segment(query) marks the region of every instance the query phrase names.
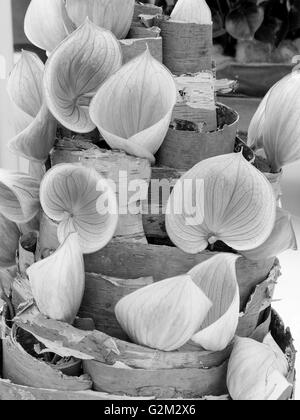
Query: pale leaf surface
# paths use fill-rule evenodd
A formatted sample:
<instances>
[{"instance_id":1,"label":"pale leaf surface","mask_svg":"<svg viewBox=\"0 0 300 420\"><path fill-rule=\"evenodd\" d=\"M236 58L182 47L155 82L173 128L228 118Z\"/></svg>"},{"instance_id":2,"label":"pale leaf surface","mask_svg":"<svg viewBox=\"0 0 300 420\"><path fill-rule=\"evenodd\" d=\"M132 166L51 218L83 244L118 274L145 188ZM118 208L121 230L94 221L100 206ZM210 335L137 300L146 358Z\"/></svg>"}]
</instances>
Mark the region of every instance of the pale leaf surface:
<instances>
[{"instance_id":1,"label":"pale leaf surface","mask_svg":"<svg viewBox=\"0 0 300 420\"><path fill-rule=\"evenodd\" d=\"M9 171L4 169L0 169L0 213L4 215L8 219L16 223L26 223L32 220L40 210L39 193L39 182L33 178L25 174Z\"/></svg>"},{"instance_id":2,"label":"pale leaf surface","mask_svg":"<svg viewBox=\"0 0 300 420\"><path fill-rule=\"evenodd\" d=\"M171 20L180 22L201 24L205 24L207 25L212 24L212 14L210 9L205 0L178 0L171 14Z\"/></svg>"},{"instance_id":3,"label":"pale leaf surface","mask_svg":"<svg viewBox=\"0 0 300 420\"><path fill-rule=\"evenodd\" d=\"M42 49L50 52L61 42L62 42L67 35L62 13L62 7L64 7L64 0L31 0L31 2L26 13L24 25L26 35L33 44Z\"/></svg>"},{"instance_id":4,"label":"pale leaf surface","mask_svg":"<svg viewBox=\"0 0 300 420\"><path fill-rule=\"evenodd\" d=\"M49 317L49 318L70 323L74 321L80 307L84 292L85 286L85 277L83 256L80 247L77 233L71 233L58 250L49 257L34 264L27 270L33 295L40 312Z\"/></svg>"},{"instance_id":5,"label":"pale leaf surface","mask_svg":"<svg viewBox=\"0 0 300 420\"><path fill-rule=\"evenodd\" d=\"M216 241L222 241L232 248L239 251L255 249L267 240L273 229L275 223L276 209L276 200L271 186L267 179L239 153L220 156L208 159L199 163L184 175L176 185L169 199L166 218L166 228L173 243L186 252L195 254L204 250L209 244L213 245ZM189 207L198 191L194 188L185 195L185 202L182 202L182 183L188 180L198 180L203 181L203 191L194 209L197 218L191 218L192 211ZM202 222L198 213L203 213L202 206L204 210L204 216ZM182 211L175 211L181 203Z\"/></svg>"},{"instance_id":6,"label":"pale leaf surface","mask_svg":"<svg viewBox=\"0 0 300 420\"><path fill-rule=\"evenodd\" d=\"M186 275L161 281L145 287L123 298L117 305L115 309L116 316L123 329L135 343L152 348L164 351L172 351L178 349L188 342L193 335L200 327L208 313L211 307L212 303L201 290L192 280L190 276Z\"/></svg>"},{"instance_id":7,"label":"pale leaf surface","mask_svg":"<svg viewBox=\"0 0 300 420\"><path fill-rule=\"evenodd\" d=\"M111 148L124 150L129 154L154 161L154 155L160 147L168 130L176 100L176 88L174 80L171 74L163 65L153 58L148 50L125 65L102 85L91 103L90 114L92 119Z\"/></svg>"},{"instance_id":8,"label":"pale leaf surface","mask_svg":"<svg viewBox=\"0 0 300 420\"><path fill-rule=\"evenodd\" d=\"M60 222L58 230L58 238L61 244L71 232L75 230L79 235L79 239L83 253L92 253L97 251L107 245L113 237L117 226L118 220L117 204L115 195L107 183L94 169L70 164L62 164L54 167L48 171L41 184L41 204L47 216L56 222Z\"/></svg>"},{"instance_id":9,"label":"pale leaf surface","mask_svg":"<svg viewBox=\"0 0 300 420\"><path fill-rule=\"evenodd\" d=\"M98 26L112 31L119 40L127 37L132 21L134 12L135 0L66 0L66 6L67 12L74 23L79 26L84 22L87 17Z\"/></svg>"},{"instance_id":10,"label":"pale leaf surface","mask_svg":"<svg viewBox=\"0 0 300 420\"><path fill-rule=\"evenodd\" d=\"M44 83L45 94L48 107L57 120L68 129L80 133L86 133L92 131L95 127L89 116L89 104L92 97L105 80L119 69L122 63L122 57L120 45L112 33L104 29L98 27L86 19L85 23L74 32L61 44L52 53L47 63L45 72Z\"/></svg>"}]
</instances>

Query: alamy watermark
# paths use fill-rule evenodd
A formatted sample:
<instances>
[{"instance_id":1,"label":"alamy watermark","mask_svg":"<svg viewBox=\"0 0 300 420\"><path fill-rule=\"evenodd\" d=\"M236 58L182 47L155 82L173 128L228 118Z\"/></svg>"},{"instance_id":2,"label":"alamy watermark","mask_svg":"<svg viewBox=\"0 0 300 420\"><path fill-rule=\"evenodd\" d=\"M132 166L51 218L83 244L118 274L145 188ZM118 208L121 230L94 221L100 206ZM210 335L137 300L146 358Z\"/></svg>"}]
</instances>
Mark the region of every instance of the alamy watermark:
<instances>
[{"instance_id":1,"label":"alamy watermark","mask_svg":"<svg viewBox=\"0 0 300 420\"><path fill-rule=\"evenodd\" d=\"M97 189L100 193L97 202L97 213L105 215L108 213L112 214L127 215L166 215L170 213L177 215L184 215L187 225L197 225L202 224L204 217L204 189L205 187L203 179L182 179L177 182L176 187L176 199L171 201L171 206L167 206L174 184L170 179L151 179L150 185L146 180L138 179L130 180L127 171L119 171L118 181L104 179L98 183ZM117 196L117 207L111 197L112 192Z\"/></svg>"}]
</instances>

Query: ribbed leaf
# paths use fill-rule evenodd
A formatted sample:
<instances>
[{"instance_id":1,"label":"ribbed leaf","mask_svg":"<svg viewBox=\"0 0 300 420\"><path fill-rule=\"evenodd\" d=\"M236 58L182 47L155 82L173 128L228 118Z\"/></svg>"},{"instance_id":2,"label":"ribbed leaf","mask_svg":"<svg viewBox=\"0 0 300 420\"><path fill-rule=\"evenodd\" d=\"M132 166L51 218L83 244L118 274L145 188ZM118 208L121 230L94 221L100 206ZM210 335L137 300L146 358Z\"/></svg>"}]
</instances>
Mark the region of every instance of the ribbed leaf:
<instances>
[{"instance_id":1,"label":"ribbed leaf","mask_svg":"<svg viewBox=\"0 0 300 420\"><path fill-rule=\"evenodd\" d=\"M43 100L42 83L44 71L44 65L36 54L26 51L22 51L21 57L11 73L8 82L8 92L13 102L25 113L32 117L36 117L42 106Z\"/></svg>"},{"instance_id":2,"label":"ribbed leaf","mask_svg":"<svg viewBox=\"0 0 300 420\"><path fill-rule=\"evenodd\" d=\"M26 35L31 42L38 47L49 52L51 52L67 35L67 33L63 19L62 8L65 7L64 0L31 0L31 2L26 13L24 26Z\"/></svg>"},{"instance_id":3,"label":"ribbed leaf","mask_svg":"<svg viewBox=\"0 0 300 420\"><path fill-rule=\"evenodd\" d=\"M273 172L279 172L282 167L286 165L294 162L300 159L300 119L297 111L300 106L300 72L295 71L284 78L271 89L265 107L265 117L263 139L263 144L266 155Z\"/></svg>"},{"instance_id":4,"label":"ribbed leaf","mask_svg":"<svg viewBox=\"0 0 300 420\"><path fill-rule=\"evenodd\" d=\"M205 24L207 25L212 24L212 14L210 9L205 0L178 0L175 6L171 15L171 20L175 21L179 21L188 23Z\"/></svg>"},{"instance_id":5,"label":"ribbed leaf","mask_svg":"<svg viewBox=\"0 0 300 420\"><path fill-rule=\"evenodd\" d=\"M122 299L117 305L115 309L116 316L123 329L135 343L164 351L172 351L178 349L184 345L200 327L208 312L211 307L211 302L200 289L193 282L190 276L182 276L158 282L138 290Z\"/></svg>"},{"instance_id":6,"label":"ribbed leaf","mask_svg":"<svg viewBox=\"0 0 300 420\"><path fill-rule=\"evenodd\" d=\"M40 210L39 195L39 182L27 175L13 172L2 169L0 169L0 213L10 220L16 223L26 223L33 219Z\"/></svg>"},{"instance_id":7,"label":"ribbed leaf","mask_svg":"<svg viewBox=\"0 0 300 420\"><path fill-rule=\"evenodd\" d=\"M218 241L222 241L235 250L242 251L247 249L252 250L263 244L271 233L275 224L276 206L275 196L268 180L239 153L220 156L202 161L184 175L176 185L169 200L166 218L166 225L169 236L174 243L185 252L196 254ZM202 182L200 190L197 186L196 180Z\"/></svg>"},{"instance_id":8,"label":"ribbed leaf","mask_svg":"<svg viewBox=\"0 0 300 420\"><path fill-rule=\"evenodd\" d=\"M57 120L67 128L79 133L86 133L92 131L95 127L90 118L88 109L90 101L97 90L107 78L121 67L122 60L121 49L117 40L112 33L97 26L87 20L83 25L69 36L51 55L46 66L44 81L44 85L47 104L50 110Z\"/></svg>"},{"instance_id":9,"label":"ribbed leaf","mask_svg":"<svg viewBox=\"0 0 300 420\"><path fill-rule=\"evenodd\" d=\"M263 135L265 120L265 109L270 93L269 91L268 93L261 102L251 121L248 132L248 143L249 147L256 149L261 149L263 146Z\"/></svg>"},{"instance_id":10,"label":"ribbed leaf","mask_svg":"<svg viewBox=\"0 0 300 420\"><path fill-rule=\"evenodd\" d=\"M0 235L1 239L0 244L0 268L10 268L16 265L16 252L18 248L19 240L21 234L16 224L10 221L0 214Z\"/></svg>"},{"instance_id":11,"label":"ribbed leaf","mask_svg":"<svg viewBox=\"0 0 300 420\"><path fill-rule=\"evenodd\" d=\"M293 226L290 214L280 208L277 208L277 212L275 225L271 234L267 240L263 244L257 248L251 251L243 251L242 254L244 256L249 260L258 261L278 256L285 251L290 249L294 250L298 250L296 235Z\"/></svg>"},{"instance_id":12,"label":"ribbed leaf","mask_svg":"<svg viewBox=\"0 0 300 420\"><path fill-rule=\"evenodd\" d=\"M83 256L80 247L77 233L71 233L58 250L49 257L34 264L27 270L32 290L32 292L40 312L52 319L71 323L74 321L80 307L84 292L85 286L85 276Z\"/></svg>"},{"instance_id":13,"label":"ribbed leaf","mask_svg":"<svg viewBox=\"0 0 300 420\"><path fill-rule=\"evenodd\" d=\"M121 149L132 155L154 161L154 155L160 147L168 130L176 100L177 91L175 83L171 74L165 67L152 57L148 50L125 65L102 85L91 103L90 112L91 118L96 125L105 139L112 149Z\"/></svg>"},{"instance_id":14,"label":"ribbed leaf","mask_svg":"<svg viewBox=\"0 0 300 420\"><path fill-rule=\"evenodd\" d=\"M33 161L43 162L47 160L49 154L55 143L56 138L57 122L49 111L46 105L43 105L40 111L35 119L33 119L29 126L26 128L8 143L10 151L18 155Z\"/></svg>"},{"instance_id":15,"label":"ribbed leaf","mask_svg":"<svg viewBox=\"0 0 300 420\"><path fill-rule=\"evenodd\" d=\"M8 84L8 91L14 104L13 113L13 122L17 133L16 137L10 140L8 146L13 153L33 161L43 162L47 160L49 154L55 142L57 125L56 121L44 103L43 92L43 87L44 65L37 55L23 50L22 56L14 68L10 76Z\"/></svg>"},{"instance_id":16,"label":"ribbed leaf","mask_svg":"<svg viewBox=\"0 0 300 420\"><path fill-rule=\"evenodd\" d=\"M118 221L118 215L116 198L108 184L94 169L88 169L83 167L70 164L62 164L54 167L48 171L41 184L41 202L43 209L49 218L60 223L58 229L58 238L61 244L72 231L77 231L79 235L79 240L82 248L82 252L87 254L95 252L107 245L114 235Z\"/></svg>"},{"instance_id":17,"label":"ribbed leaf","mask_svg":"<svg viewBox=\"0 0 300 420\"><path fill-rule=\"evenodd\" d=\"M195 283L205 294L211 301L213 305L200 330L192 338L192 342L199 345L205 349L211 351L222 351L228 346L233 339L235 335L239 320L240 299L239 294L239 288L236 275L236 263L238 256L231 254L220 254L193 268L189 273Z\"/></svg>"},{"instance_id":18,"label":"ribbed leaf","mask_svg":"<svg viewBox=\"0 0 300 420\"><path fill-rule=\"evenodd\" d=\"M68 14L74 23L79 26L84 22L87 17L98 26L112 31L118 39L126 38L132 22L134 11L135 0L66 0L66 6Z\"/></svg>"},{"instance_id":19,"label":"ribbed leaf","mask_svg":"<svg viewBox=\"0 0 300 420\"><path fill-rule=\"evenodd\" d=\"M233 400L242 401L271 401L280 399L283 393L292 387L283 374L276 368L276 355L270 346L266 345L247 338L237 338L235 344L233 351L230 358L228 369L227 384L230 395Z\"/></svg>"}]
</instances>

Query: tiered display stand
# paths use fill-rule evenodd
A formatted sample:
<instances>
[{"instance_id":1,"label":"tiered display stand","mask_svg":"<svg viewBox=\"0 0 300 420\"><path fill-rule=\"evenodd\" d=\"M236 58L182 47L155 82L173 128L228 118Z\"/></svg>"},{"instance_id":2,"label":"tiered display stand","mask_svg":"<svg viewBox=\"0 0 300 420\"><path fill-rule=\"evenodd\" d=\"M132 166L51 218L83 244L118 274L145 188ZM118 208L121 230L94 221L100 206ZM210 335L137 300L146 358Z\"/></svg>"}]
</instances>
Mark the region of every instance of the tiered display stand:
<instances>
[{"instance_id":1,"label":"tiered display stand","mask_svg":"<svg viewBox=\"0 0 300 420\"><path fill-rule=\"evenodd\" d=\"M146 285L182 274L221 251L227 250L222 247L195 255L188 255L173 246L166 233L164 211L168 197L161 197L154 207L159 210L154 214L122 215L114 240L101 251L85 257L86 290L78 318L73 326L48 319L39 313L34 303L25 269L39 259L47 256L58 247L57 224L41 213L39 234L29 233L21 239L18 255L18 273L13 285L12 306L7 301L2 316L2 370L0 384L0 399L21 400L96 400L142 398L161 398L229 399L226 383L227 367L232 345L220 352L206 352L189 345L177 351L167 353L131 344L115 318L114 307L121 298ZM94 168L105 177L118 181L120 171L127 171L131 180L143 179L151 185L153 180L170 179L174 185L181 175L200 161L213 156L235 152L236 136L239 116L235 111L221 104L217 105L217 111L200 103L196 111L183 102L178 103L174 111L174 121L157 156L156 166L151 167L147 160L129 156L122 152L103 149L101 143L92 142L91 138L75 135L65 130L59 130L56 144L51 154L51 166L68 162ZM214 88L211 56L212 38L212 26L173 23L163 17L161 9L154 6L137 4L134 21L128 39L121 41L125 62L143 51L147 45L154 57L163 61L176 76L187 74L186 84L198 76L200 84ZM279 317L270 309L274 288L280 274L279 262L275 258L254 262L242 257L237 261L237 276L240 289L241 313L237 335L262 341L270 330L282 349L289 357L291 390L285 399L293 398L295 355L291 335L284 327ZM51 350L52 359L48 362L35 357L39 342ZM195 112L206 128L199 132L193 124ZM154 200L149 187L149 201L145 206ZM206 73L201 76L201 71L211 72L211 79ZM10 322L16 314L15 322ZM186 83L180 79L177 83Z\"/></svg>"}]
</instances>

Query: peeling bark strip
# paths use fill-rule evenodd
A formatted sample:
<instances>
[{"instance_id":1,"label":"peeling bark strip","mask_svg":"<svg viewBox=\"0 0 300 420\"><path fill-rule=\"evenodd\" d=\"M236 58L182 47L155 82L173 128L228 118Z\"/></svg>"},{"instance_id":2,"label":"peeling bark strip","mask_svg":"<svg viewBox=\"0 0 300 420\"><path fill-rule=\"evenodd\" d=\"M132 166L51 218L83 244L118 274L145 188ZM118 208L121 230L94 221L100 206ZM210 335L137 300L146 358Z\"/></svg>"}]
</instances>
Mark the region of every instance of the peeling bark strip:
<instances>
[{"instance_id":1,"label":"peeling bark strip","mask_svg":"<svg viewBox=\"0 0 300 420\"><path fill-rule=\"evenodd\" d=\"M51 389L65 391L81 391L90 390L92 387L92 383L88 376L74 377L64 375L61 371L55 369L48 364L33 357L28 353L24 349L18 341L16 336L13 332L3 339L3 378L11 380L15 384L37 388Z\"/></svg>"},{"instance_id":2,"label":"peeling bark strip","mask_svg":"<svg viewBox=\"0 0 300 420\"><path fill-rule=\"evenodd\" d=\"M78 399L89 400L102 400L127 399L124 395L124 390L135 395L148 395L152 390L155 396L163 396L163 398L182 398L182 394L193 396L197 399L210 400L228 400L227 389L220 397L207 394L201 398L194 394L195 387L217 387L217 383L210 385L210 378L217 374L222 367L209 369L194 368L188 364L191 359L184 359L190 369L173 369L170 364L167 369L163 369L161 364L162 360L158 355L177 357L184 354L190 355L194 352L176 352L168 353L160 352L112 339L100 333L102 342L98 341L97 332L89 333L77 330L69 325L47 319L34 311L29 311L17 319L17 323L28 331L43 334L45 343L51 343L54 350L60 349L61 353L70 351L63 344L73 347L80 347L98 352L106 350L106 360L101 363L94 361L86 362L86 368L93 374L96 388L106 389L115 389L120 396L110 394L96 393L91 391L81 392L75 392L57 391L18 386L7 381L0 380L0 399L17 400L28 400L32 399L51 400L59 399L70 400ZM294 385L295 373L295 351L290 331L286 329L277 314L273 312L271 330L273 337L288 357L290 368L288 380ZM281 398L286 400L294 397L291 392ZM137 369L132 369L129 365L130 361L136 364ZM223 385L226 377L225 363L223 374ZM150 360L157 369L152 371ZM258 328L253 337L261 334ZM193 389L189 390L191 381L193 382ZM205 379L201 376L205 374L210 374ZM172 376L173 372L177 373L177 378ZM144 353L139 353L138 349L143 349ZM144 362L148 354L149 356L148 362ZM223 359L215 358L215 363ZM202 383L197 383L202 377ZM179 383L180 377L184 379ZM77 354L79 350L73 350ZM194 377L193 373L198 373Z\"/></svg>"},{"instance_id":3,"label":"peeling bark strip","mask_svg":"<svg viewBox=\"0 0 300 420\"><path fill-rule=\"evenodd\" d=\"M281 349L286 355L288 359L290 368L289 373L287 379L292 385L291 395L284 395L281 400L295 399L296 381L296 373L295 369L296 365L296 358L297 352L294 345L294 340L292 336L289 328L286 328L282 320L276 311L272 310L271 333L273 337Z\"/></svg>"},{"instance_id":4,"label":"peeling bark strip","mask_svg":"<svg viewBox=\"0 0 300 420\"><path fill-rule=\"evenodd\" d=\"M160 37L160 28L156 26L155 17L157 16L161 16L163 12L161 8L150 4L146 4L136 3L135 6L133 21L127 38L133 39L138 38L138 39L149 38L156 38ZM162 38L161 40L161 49L162 47ZM149 44L150 51L151 53L151 48ZM152 54L154 57L156 56Z\"/></svg>"},{"instance_id":5,"label":"peeling bark strip","mask_svg":"<svg viewBox=\"0 0 300 420\"><path fill-rule=\"evenodd\" d=\"M128 37L130 39L136 39L155 38L159 38L161 34L161 31L159 27L155 26L149 28L142 26L141 27L137 26L132 26L129 32Z\"/></svg>"},{"instance_id":6,"label":"peeling bark strip","mask_svg":"<svg viewBox=\"0 0 300 420\"><path fill-rule=\"evenodd\" d=\"M131 368L156 370L190 368L191 369L207 369L220 365L227 360L233 347L231 346L221 352L213 352L199 351L199 347L189 346L182 347L181 351L165 352L155 350L113 338L101 332L95 331L90 332L82 331L63 323L47 319L42 315L36 312L32 313L28 311L16 318L16 322L18 326L31 334L39 341L56 353L63 357L73 356L85 360L94 359L97 361L110 365L121 363Z\"/></svg>"},{"instance_id":7,"label":"peeling bark strip","mask_svg":"<svg viewBox=\"0 0 300 420\"><path fill-rule=\"evenodd\" d=\"M136 2L134 10L133 25L140 25L140 15L158 16L163 14L163 9L160 7L156 6L152 4L142 4L142 2Z\"/></svg>"},{"instance_id":8,"label":"peeling bark strip","mask_svg":"<svg viewBox=\"0 0 300 420\"><path fill-rule=\"evenodd\" d=\"M274 294L275 286L280 275L281 275L279 262L277 260L274 267L271 271L267 280L256 287L249 300L240 319L238 328L237 335L241 337L250 337L254 332L258 326L262 315L264 311L270 308ZM264 336L267 334L270 322L267 321L259 328L261 329L260 334L263 334L263 328L265 333Z\"/></svg>"},{"instance_id":9,"label":"peeling bark strip","mask_svg":"<svg viewBox=\"0 0 300 420\"><path fill-rule=\"evenodd\" d=\"M192 75L184 75L175 78L178 92L178 100L173 113L173 119L179 119L193 122L204 127L200 131L208 132L217 130L217 119L215 99L215 81L212 72L202 72Z\"/></svg>"}]
</instances>

